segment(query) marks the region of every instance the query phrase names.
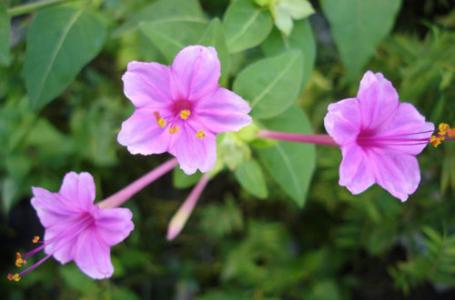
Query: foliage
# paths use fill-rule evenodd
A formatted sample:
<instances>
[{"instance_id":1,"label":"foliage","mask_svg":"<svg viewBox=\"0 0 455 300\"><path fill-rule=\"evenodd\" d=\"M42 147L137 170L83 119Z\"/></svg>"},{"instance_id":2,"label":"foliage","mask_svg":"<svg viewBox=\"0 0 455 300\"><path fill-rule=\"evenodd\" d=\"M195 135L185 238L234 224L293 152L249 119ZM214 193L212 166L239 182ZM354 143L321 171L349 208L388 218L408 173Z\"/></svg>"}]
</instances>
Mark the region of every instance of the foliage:
<instances>
[{"instance_id":1,"label":"foliage","mask_svg":"<svg viewBox=\"0 0 455 300\"><path fill-rule=\"evenodd\" d=\"M132 107L123 94L121 77L129 61L156 61L168 65L180 49L190 43L216 47L222 66L222 85L237 92L251 104L256 123L238 133L224 134L218 141L219 162L214 176L182 234L172 244L164 240L167 223L201 175L186 176L178 169L138 194L128 205L134 212L135 231L127 241L113 249L114 277L107 281L90 281L72 264L65 266L49 261L18 283L0 282L5 299L102 299L187 299L210 300L344 299L429 298L454 298L455 256L455 147L448 142L437 149L426 149L420 157L422 182L417 192L405 203L398 202L377 186L356 197L338 185L339 150L335 149L261 140L256 137L258 128L306 133L323 133L322 121L329 103L355 95L361 73L368 69L383 72L399 90L401 99L414 103L430 121L455 124L455 11L447 0L425 1L425 5L409 0L331 0L311 1L315 14L310 17L310 2L293 0L131 0L63 1L24 13L18 13L22 0L0 2L0 170L2 270L12 270L14 252L31 248L31 237L43 231L29 202L31 185L56 190L64 173L70 170L91 172L97 181L97 199L103 199L140 176L165 159L164 155L143 157L130 155L115 141L121 122L131 113ZM287 10L280 16L277 9L293 7L306 8L302 18Z\"/></svg>"}]
</instances>

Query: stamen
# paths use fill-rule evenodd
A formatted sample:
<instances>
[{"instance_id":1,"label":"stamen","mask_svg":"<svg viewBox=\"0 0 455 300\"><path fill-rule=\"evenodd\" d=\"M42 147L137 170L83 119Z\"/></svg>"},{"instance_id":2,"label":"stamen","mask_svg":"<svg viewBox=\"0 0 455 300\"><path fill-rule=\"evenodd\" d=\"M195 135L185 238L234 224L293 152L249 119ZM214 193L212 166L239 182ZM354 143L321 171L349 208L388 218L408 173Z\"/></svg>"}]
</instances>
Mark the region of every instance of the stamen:
<instances>
[{"instance_id":1,"label":"stamen","mask_svg":"<svg viewBox=\"0 0 455 300\"><path fill-rule=\"evenodd\" d=\"M21 277L18 273L12 274L10 272L7 276L7 278L9 281L13 281L17 282L20 281Z\"/></svg>"},{"instance_id":2,"label":"stamen","mask_svg":"<svg viewBox=\"0 0 455 300\"><path fill-rule=\"evenodd\" d=\"M200 139L204 139L206 135L204 131L203 130L199 130L196 134L196 137Z\"/></svg>"},{"instance_id":3,"label":"stamen","mask_svg":"<svg viewBox=\"0 0 455 300\"><path fill-rule=\"evenodd\" d=\"M192 112L188 109L184 109L180 111L179 116L182 120L186 120L190 117L191 113Z\"/></svg>"},{"instance_id":4,"label":"stamen","mask_svg":"<svg viewBox=\"0 0 455 300\"><path fill-rule=\"evenodd\" d=\"M33 245L34 244L36 244L40 241L40 237L38 236L34 236L32 240Z\"/></svg>"},{"instance_id":5,"label":"stamen","mask_svg":"<svg viewBox=\"0 0 455 300\"><path fill-rule=\"evenodd\" d=\"M166 120L160 116L159 112L154 112L155 119L159 127L164 128L166 125Z\"/></svg>"},{"instance_id":6,"label":"stamen","mask_svg":"<svg viewBox=\"0 0 455 300\"><path fill-rule=\"evenodd\" d=\"M433 135L434 136L431 136L430 140L430 144L434 147L436 148L441 144L444 139L445 138L441 137Z\"/></svg>"},{"instance_id":7,"label":"stamen","mask_svg":"<svg viewBox=\"0 0 455 300\"><path fill-rule=\"evenodd\" d=\"M174 134L178 132L180 128L176 125L174 125L170 127L168 131L170 134Z\"/></svg>"},{"instance_id":8,"label":"stamen","mask_svg":"<svg viewBox=\"0 0 455 300\"><path fill-rule=\"evenodd\" d=\"M19 268L20 268L26 264L27 262L22 256L20 252L17 252L16 254L16 258L15 265Z\"/></svg>"},{"instance_id":9,"label":"stamen","mask_svg":"<svg viewBox=\"0 0 455 300\"><path fill-rule=\"evenodd\" d=\"M446 123L440 123L438 127L439 130L438 135L440 135L445 136L450 128L450 126Z\"/></svg>"}]
</instances>

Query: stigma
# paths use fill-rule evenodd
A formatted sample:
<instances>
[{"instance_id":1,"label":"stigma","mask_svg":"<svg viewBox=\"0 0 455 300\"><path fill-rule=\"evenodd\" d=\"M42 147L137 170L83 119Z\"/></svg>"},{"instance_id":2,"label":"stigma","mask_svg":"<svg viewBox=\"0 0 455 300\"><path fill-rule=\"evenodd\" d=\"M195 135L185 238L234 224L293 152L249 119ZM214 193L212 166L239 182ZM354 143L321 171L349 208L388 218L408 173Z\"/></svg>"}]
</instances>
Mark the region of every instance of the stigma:
<instances>
[{"instance_id":1,"label":"stigma","mask_svg":"<svg viewBox=\"0 0 455 300\"><path fill-rule=\"evenodd\" d=\"M179 132L180 128L176 125L174 125L170 127L168 131L170 135L171 134L177 134L175 133Z\"/></svg>"},{"instance_id":2,"label":"stigma","mask_svg":"<svg viewBox=\"0 0 455 300\"><path fill-rule=\"evenodd\" d=\"M191 115L191 111L188 109L184 109L180 111L179 116L182 120L187 120Z\"/></svg>"}]
</instances>

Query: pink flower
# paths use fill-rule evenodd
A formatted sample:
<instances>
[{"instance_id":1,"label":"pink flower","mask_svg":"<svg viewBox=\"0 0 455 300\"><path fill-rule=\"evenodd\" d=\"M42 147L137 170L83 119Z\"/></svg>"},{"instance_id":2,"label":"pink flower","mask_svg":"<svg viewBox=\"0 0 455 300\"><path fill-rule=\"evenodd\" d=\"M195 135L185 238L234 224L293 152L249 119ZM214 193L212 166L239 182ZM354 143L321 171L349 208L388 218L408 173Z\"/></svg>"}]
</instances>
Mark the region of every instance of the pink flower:
<instances>
[{"instance_id":1,"label":"pink flower","mask_svg":"<svg viewBox=\"0 0 455 300\"><path fill-rule=\"evenodd\" d=\"M82 272L95 279L109 278L113 273L113 268L110 257L110 248L124 240L134 228L131 210L124 208L101 209L94 204L95 194L95 186L92 176L88 173L78 173L71 172L66 174L59 192L53 193L42 188L34 187L31 203L37 213L41 223L45 228L44 241L41 245L23 256L18 253L16 263L18 267L22 266L28 258L44 249L46 256L33 265L18 274L7 276L12 280L18 280L52 256L63 265L73 260ZM38 243L37 239L33 241Z\"/></svg>"},{"instance_id":2,"label":"pink flower","mask_svg":"<svg viewBox=\"0 0 455 300\"><path fill-rule=\"evenodd\" d=\"M369 70L363 78L356 98L345 99L333 104L329 105L327 114L324 120L325 128L329 134L341 148L343 157L339 171L340 177L339 184L346 187L354 194L359 194L375 183L381 186L394 196L403 201L407 200L408 196L416 191L420 181L420 171L416 157L426 146L434 129L434 124L425 121L424 117L410 103L400 103L397 92L390 82L380 73L373 73Z\"/></svg>"},{"instance_id":3,"label":"pink flower","mask_svg":"<svg viewBox=\"0 0 455 300\"><path fill-rule=\"evenodd\" d=\"M220 77L220 63L215 49L211 47L195 46L190 46L185 48L177 54L171 66L167 66L156 63L130 62L127 71L123 76L125 94L135 106L135 111L122 125L118 138L118 142L127 147L132 154L140 154L147 155L168 152L176 157L182 170L188 174L192 174L198 169L203 172L207 172L214 166L216 159L216 135L222 132L237 131L251 122L249 105L241 97L230 91L219 86L218 81Z\"/></svg>"}]
</instances>

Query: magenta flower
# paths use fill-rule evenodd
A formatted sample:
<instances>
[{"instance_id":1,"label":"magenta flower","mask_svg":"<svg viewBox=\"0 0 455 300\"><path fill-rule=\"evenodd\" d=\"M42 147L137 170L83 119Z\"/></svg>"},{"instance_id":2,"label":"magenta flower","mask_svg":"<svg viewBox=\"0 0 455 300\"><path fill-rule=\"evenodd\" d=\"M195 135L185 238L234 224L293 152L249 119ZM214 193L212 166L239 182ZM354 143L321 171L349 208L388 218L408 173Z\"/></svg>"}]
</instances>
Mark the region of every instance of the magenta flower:
<instances>
[{"instance_id":1,"label":"magenta flower","mask_svg":"<svg viewBox=\"0 0 455 300\"><path fill-rule=\"evenodd\" d=\"M95 186L92 176L88 173L78 173L71 172L66 174L59 192L53 193L38 187L33 188L32 206L36 210L41 223L45 227L44 241L41 245L23 256L17 253L16 265L21 268L27 259L42 250L46 253L46 256L20 273L7 276L12 280L17 281L27 273L31 271L52 256L63 265L73 260L82 272L94 279L101 279L110 277L113 273L113 268L110 257L110 248L124 240L134 228L131 210L124 208L116 208L102 209L94 204L95 194ZM33 242L38 242L37 237Z\"/></svg>"},{"instance_id":2,"label":"magenta flower","mask_svg":"<svg viewBox=\"0 0 455 300\"><path fill-rule=\"evenodd\" d=\"M416 191L420 181L420 171L416 157L426 146L434 129L434 125L426 121L413 105L406 103L400 103L397 92L390 82L380 73L373 73L369 70L363 78L356 98L349 98L330 105L324 121L325 127L328 133L341 148L343 157L339 172L340 176L339 184L346 187L354 194L359 194L375 183L381 186L394 196L403 201L407 200L408 196Z\"/></svg>"},{"instance_id":3,"label":"magenta flower","mask_svg":"<svg viewBox=\"0 0 455 300\"><path fill-rule=\"evenodd\" d=\"M167 66L156 63L130 62L127 71L123 76L125 94L135 106L135 112L122 125L118 138L118 142L127 147L132 154L140 154L147 155L168 152L176 157L182 170L188 174L192 174L198 169L203 172L207 172L214 166L216 159L216 135L222 132L237 131L251 122L249 105L241 97L230 91L219 86L218 82L220 77L220 63L215 49L211 47L195 46L190 46L185 48L177 54L171 66Z\"/></svg>"}]
</instances>

